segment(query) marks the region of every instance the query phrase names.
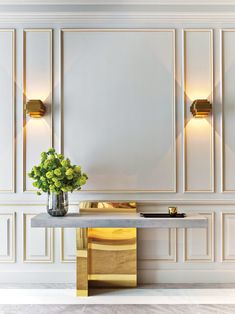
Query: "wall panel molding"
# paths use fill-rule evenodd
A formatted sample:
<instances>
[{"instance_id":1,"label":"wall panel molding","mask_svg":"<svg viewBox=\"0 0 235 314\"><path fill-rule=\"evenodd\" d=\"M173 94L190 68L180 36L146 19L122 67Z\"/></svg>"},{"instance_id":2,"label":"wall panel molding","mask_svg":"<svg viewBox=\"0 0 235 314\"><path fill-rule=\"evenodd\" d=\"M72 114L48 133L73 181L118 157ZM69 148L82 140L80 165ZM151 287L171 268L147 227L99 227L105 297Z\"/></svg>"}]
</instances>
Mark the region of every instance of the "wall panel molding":
<instances>
[{"instance_id":1,"label":"wall panel molding","mask_svg":"<svg viewBox=\"0 0 235 314\"><path fill-rule=\"evenodd\" d=\"M1 111L0 120L0 140L2 147L0 157L0 170L1 174L0 179L0 193L15 193L15 162L16 158L15 143L15 77L15 29L0 29L0 69L1 67L0 76L0 107Z\"/></svg>"},{"instance_id":2,"label":"wall panel molding","mask_svg":"<svg viewBox=\"0 0 235 314\"><path fill-rule=\"evenodd\" d=\"M222 262L230 262L234 263L235 261L234 237L235 235L234 233L235 229L235 212L221 212L221 258ZM229 220L231 220L231 225L229 225ZM232 249L232 252L229 251Z\"/></svg>"},{"instance_id":3,"label":"wall panel molding","mask_svg":"<svg viewBox=\"0 0 235 314\"><path fill-rule=\"evenodd\" d=\"M176 193L176 143L175 120L175 29L100 29L96 29L61 29L60 39L61 45L60 50L61 56L60 60L61 70L61 122L61 151L64 152L65 133L66 126L65 125L65 90L64 85L65 71L64 67L65 59L65 34L80 33L125 33L125 32L136 33L168 33L172 35L171 41L172 53L172 98L171 102L172 110L171 124L172 130L172 153L173 157L172 164L173 169L171 174L173 183L169 187L148 189L128 188L100 188L98 187L94 189L83 189L82 192L97 193L122 193L126 194L131 193ZM68 77L68 70L66 73ZM170 152L171 149L168 148ZM162 160L160 162L164 162Z\"/></svg>"},{"instance_id":4,"label":"wall panel molding","mask_svg":"<svg viewBox=\"0 0 235 314\"><path fill-rule=\"evenodd\" d=\"M228 0L225 1L221 0L205 0L207 1L201 0L196 1L194 0L164 0L166 1L160 0L123 0L121 3L122 6L134 6L134 7L138 6L146 8L150 5L155 5L156 8L163 6L161 5L168 6L192 6L192 5L197 7L201 5L203 6L207 5L208 6L212 6L212 9L216 5L223 5L224 9L228 6L234 5L234 0ZM45 5L43 6L52 5L61 6L68 5L66 6L73 5L78 8L83 5L96 6L101 6L107 5L111 6L116 6L120 5L120 1L116 0L69 0L70 1L62 0L44 0L43 2L36 0L0 0L0 5L8 5L12 7L20 8L16 5L35 5L40 6Z\"/></svg>"},{"instance_id":5,"label":"wall panel molding","mask_svg":"<svg viewBox=\"0 0 235 314\"><path fill-rule=\"evenodd\" d=\"M16 95L19 108L14 109L16 103L12 103L12 109L16 111L16 120L13 113L7 121L6 128L0 125L0 131L7 131L7 137L9 146L14 143L14 136L10 137L11 123L17 136L17 149L7 153L1 145L2 153L22 164L24 159L24 170L12 163L13 175L7 184L5 181L0 197L0 282L6 281L10 272L15 272L11 279L22 283L26 279L30 282L72 282L74 278L75 249L72 230L60 230L31 228L30 220L35 214L46 211L44 194L41 199L33 194L27 194L31 189L31 180L27 178L27 173L32 163L37 164L39 155L33 147L38 147L40 152L52 145L53 133L56 138L56 149L60 147L60 96L61 91L59 67L63 65L63 46L59 44L59 36L63 37L66 31L74 31L59 28L64 27L82 27L88 28L103 27L137 31L136 26L145 28L147 33L149 27L156 27L156 30L176 32L174 47L176 51L176 74L174 78L178 81L176 96L177 113L176 117L178 150L177 155L177 185L163 183L172 190L136 191L123 190L111 191L103 190L99 192L95 190L75 193L70 196L70 212L78 211L78 202L84 200L136 200L140 211L151 211L166 212L169 205L176 205L181 212L188 211L208 216L209 220L209 229L200 231L196 229L180 230L154 230L140 231L139 264L139 279L148 282L198 282L230 282L234 279L235 251L234 247L235 227L235 179L229 177L233 177L233 157L226 161L222 151L222 161L220 165L221 146L225 152L228 139L233 141L232 134L226 128L225 118L220 126L220 92L218 86L223 85L221 90L224 117L229 115L228 98L233 103L233 91L227 89L235 80L235 35L235 13L211 12L205 15L200 13L139 12L86 12L45 12L44 16L41 12L0 13L0 25L11 27L17 26L17 30L9 29L0 29L0 37L5 36L10 48L5 49L9 53L7 89L10 90L10 83L17 73L16 89L12 97ZM191 174L188 187L183 180L183 164L188 160L183 158L183 134L181 110L182 105L180 92L182 87L179 81L181 77L181 63L184 59L181 33L184 37L186 32L190 35L186 51L200 71L201 61L207 59L206 75L209 71L209 61L213 62L214 54L215 84L215 128L216 143L207 129L204 136L211 139L208 149L200 148L201 155L205 154L212 175L209 183L209 168L200 172L203 186L195 186L195 179ZM45 135L39 143L36 139L34 126L30 127L28 117L24 116L26 128L22 143L21 80L24 76L24 89L40 88L42 81L55 90L56 117L55 132L53 130L52 115L48 115L44 121ZM171 37L164 33L162 51L171 56ZM194 41L204 52L196 59L191 53ZM34 63L42 65L39 73L30 60L34 53L37 59ZM73 49L72 40L65 43L69 51ZM80 116L74 116L70 123L79 123ZM172 113L164 119L170 127ZM69 115L67 115L65 131L70 127ZM77 139L76 134L71 140L77 148ZM23 39L21 26L37 28L23 30ZM234 129L234 115L231 113L232 129ZM168 92L173 89L168 84L164 84ZM190 157L190 169L194 164L194 158ZM213 80L213 68L211 63L210 76ZM6 170L2 167L0 179L0 191L2 174ZM176 27L178 30L165 29L163 27ZM0 109L2 84L0 78ZM56 78L56 85L53 84L53 71ZM156 50L162 41L157 39ZM190 68L182 65L182 72ZM31 79L33 72L40 75ZM195 29L185 28L182 33L182 27L194 27ZM215 149L215 156L208 156ZM0 39L0 55L3 50ZM0 59L0 64L5 62L6 58ZM24 61L24 73L20 70ZM223 129L222 138L220 138L221 125ZM14 191L15 182L17 193L9 194ZM39 27L48 27L53 26L53 30ZM231 73L226 70L231 64ZM16 65L13 58L16 52ZM169 56L163 60L171 61ZM199 39L192 37L196 33ZM202 79L206 76L202 70ZM162 102L163 106L171 102ZM165 133L161 138L165 141ZM53 40L55 50L53 55ZM207 26L211 29L200 28ZM220 30L221 24L225 28ZM221 48L222 55L217 48ZM214 194L214 180L216 189ZM230 28L225 30L227 24ZM22 150L24 142L24 155ZM161 62L158 58L156 63ZM205 41L205 52L203 47Z\"/></svg>"},{"instance_id":6,"label":"wall panel molding","mask_svg":"<svg viewBox=\"0 0 235 314\"><path fill-rule=\"evenodd\" d=\"M192 229L188 228L184 229L184 262L214 262L214 212L202 212L197 214L202 215L208 217L208 226L207 230L197 229ZM203 243L200 244L199 240L201 235L204 230L206 234L204 240L204 242L205 254L201 253L202 254L194 253L193 252L193 241L195 242L196 240L197 251L200 246L200 250L203 246ZM190 248L191 250L191 255L190 252ZM198 233L199 230L199 235Z\"/></svg>"},{"instance_id":7,"label":"wall panel molding","mask_svg":"<svg viewBox=\"0 0 235 314\"><path fill-rule=\"evenodd\" d=\"M158 199L130 198L135 201L138 203L138 206L161 205L169 206L172 205L223 205L227 206L231 205L235 205L235 199L178 199L172 198ZM13 206L21 206L25 207L32 206L46 206L39 200L32 200L12 199L9 201L4 199L0 201L0 207L4 206L8 207ZM81 197L74 198L68 203L72 206L74 206L78 211L79 207L79 202L84 201L104 201L104 198L101 197L99 198L95 196L91 198L83 197L77 194L76 196L80 196ZM111 197L105 197L105 201L130 201L129 198L115 198L115 199Z\"/></svg>"},{"instance_id":8,"label":"wall panel molding","mask_svg":"<svg viewBox=\"0 0 235 314\"><path fill-rule=\"evenodd\" d=\"M183 135L184 141L183 152L183 188L184 192L195 193L203 193L214 192L214 141L213 112L207 119L197 119L193 118L189 108L194 99L206 98L213 103L213 29L198 29L183 29L183 88L182 90L184 102L184 130ZM199 64L195 61L201 58Z\"/></svg>"},{"instance_id":9,"label":"wall panel molding","mask_svg":"<svg viewBox=\"0 0 235 314\"><path fill-rule=\"evenodd\" d=\"M31 220L37 213L23 213L22 216L23 243L23 263L53 263L54 259L54 228L31 228Z\"/></svg>"},{"instance_id":10,"label":"wall panel molding","mask_svg":"<svg viewBox=\"0 0 235 314\"><path fill-rule=\"evenodd\" d=\"M196 24L199 28L203 24L208 23L211 28L214 24L217 28L219 23L223 23L223 25L229 25L228 28L234 22L235 16L235 12L230 10L229 12L207 11L206 13L197 11L193 12L189 10L189 12L168 12L159 10L148 12L147 11L143 12L122 12L113 10L108 12L71 11L67 12L63 11L56 11L52 13L51 11L43 11L43 15L41 11L31 11L29 12L20 10L19 12L16 10L12 12L6 11L0 11L0 23L4 24L7 23L11 23L15 26L15 23L21 23L28 24L30 28L32 23L46 24L51 23L57 24L60 26L65 23L74 24L78 23L85 28L89 25L93 28L99 26L101 22L106 23L109 27L113 26L115 21L115 26L118 27L127 25L131 27L135 27L139 24L143 25L145 28L154 26L159 27L159 23L163 25L163 27L167 24L171 25L175 23L185 24L185 27Z\"/></svg>"},{"instance_id":11,"label":"wall panel molding","mask_svg":"<svg viewBox=\"0 0 235 314\"><path fill-rule=\"evenodd\" d=\"M16 247L15 243L16 239L15 228L16 228L15 223L15 213L0 213L0 241L1 245L0 250L0 263L14 263L15 261L15 255Z\"/></svg>"},{"instance_id":12,"label":"wall panel molding","mask_svg":"<svg viewBox=\"0 0 235 314\"><path fill-rule=\"evenodd\" d=\"M166 262L177 262L177 233L176 229L154 229L156 230L150 229L151 230L146 229L138 230L138 250L139 254L138 261L141 262L154 261L159 262L157 261ZM148 240L149 234L150 234L153 240ZM163 251L166 249L165 254ZM146 238L147 235L147 240ZM149 253L148 251L149 248Z\"/></svg>"},{"instance_id":13,"label":"wall panel molding","mask_svg":"<svg viewBox=\"0 0 235 314\"><path fill-rule=\"evenodd\" d=\"M35 163L39 163L40 153L53 145L53 33L52 29L24 29L23 34L23 192L33 192L32 186L32 182L27 176L27 174ZM31 99L39 99L43 101L46 106L46 114L43 118L37 119L33 119L27 116L25 110L25 103Z\"/></svg>"},{"instance_id":14,"label":"wall panel molding","mask_svg":"<svg viewBox=\"0 0 235 314\"><path fill-rule=\"evenodd\" d=\"M67 229L61 228L60 240L61 242L60 250L60 254L61 262L64 263L75 263L76 261L76 229ZM69 242L69 248L68 245L68 240ZM67 238L67 242L66 240Z\"/></svg>"},{"instance_id":15,"label":"wall panel molding","mask_svg":"<svg viewBox=\"0 0 235 314\"><path fill-rule=\"evenodd\" d=\"M234 193L235 191L234 175L235 175L234 167L235 157L234 150L235 146L234 135L234 124L232 118L234 114L235 110L234 102L235 98L234 90L232 82L235 78L235 73L233 65L235 61L234 55L235 49L235 29L221 29L221 42L220 52L221 50L220 71L221 92L222 114L222 123L221 146L221 152L222 150L221 159L221 180L222 192L227 193ZM227 47L226 44L226 38L227 36ZM233 38L228 36L233 36Z\"/></svg>"}]
</instances>

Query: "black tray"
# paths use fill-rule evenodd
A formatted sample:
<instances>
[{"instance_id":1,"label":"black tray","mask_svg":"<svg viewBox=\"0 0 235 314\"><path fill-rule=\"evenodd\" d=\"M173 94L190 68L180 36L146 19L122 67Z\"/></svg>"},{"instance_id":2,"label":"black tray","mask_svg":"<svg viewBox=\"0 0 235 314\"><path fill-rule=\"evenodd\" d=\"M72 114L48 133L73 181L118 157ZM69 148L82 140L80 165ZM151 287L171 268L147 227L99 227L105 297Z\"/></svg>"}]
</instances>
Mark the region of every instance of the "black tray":
<instances>
[{"instance_id":1,"label":"black tray","mask_svg":"<svg viewBox=\"0 0 235 314\"><path fill-rule=\"evenodd\" d=\"M187 215L184 213L179 213L173 216L167 213L140 213L140 217L141 216L145 218L183 218Z\"/></svg>"}]
</instances>

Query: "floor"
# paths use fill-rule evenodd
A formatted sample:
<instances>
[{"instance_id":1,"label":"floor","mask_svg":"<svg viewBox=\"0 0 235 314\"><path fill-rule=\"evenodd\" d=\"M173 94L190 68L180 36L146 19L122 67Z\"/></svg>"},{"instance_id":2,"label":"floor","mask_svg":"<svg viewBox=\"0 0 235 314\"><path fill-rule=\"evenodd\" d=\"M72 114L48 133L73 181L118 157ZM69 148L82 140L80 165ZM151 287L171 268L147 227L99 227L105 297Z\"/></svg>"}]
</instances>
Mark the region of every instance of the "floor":
<instances>
[{"instance_id":1,"label":"floor","mask_svg":"<svg viewBox=\"0 0 235 314\"><path fill-rule=\"evenodd\" d=\"M231 305L164 305L139 305L141 306L134 305L104 305L66 305L27 305L9 306L3 305L5 306L0 306L0 313L3 314L76 314L133 314L198 314L235 314L235 306Z\"/></svg>"},{"instance_id":2,"label":"floor","mask_svg":"<svg viewBox=\"0 0 235 314\"><path fill-rule=\"evenodd\" d=\"M142 285L135 289L122 289L118 290L108 289L98 289L92 290L90 298L76 298L73 284L68 284L0 284L0 314L44 314L48 313L52 314L59 313L67 314L80 313L92 313L117 314L121 313L136 314L166 313L179 314L208 314L235 314L235 284L229 284L225 285L219 284L192 284L182 284L178 285L174 284Z\"/></svg>"}]
</instances>

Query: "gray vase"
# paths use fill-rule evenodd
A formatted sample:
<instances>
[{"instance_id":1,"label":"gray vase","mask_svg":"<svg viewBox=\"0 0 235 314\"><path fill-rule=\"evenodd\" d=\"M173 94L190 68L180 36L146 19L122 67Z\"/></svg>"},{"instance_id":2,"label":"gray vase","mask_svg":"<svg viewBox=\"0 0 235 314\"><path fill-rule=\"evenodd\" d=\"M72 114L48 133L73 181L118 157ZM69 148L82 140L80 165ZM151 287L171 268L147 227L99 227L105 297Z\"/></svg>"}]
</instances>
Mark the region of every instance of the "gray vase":
<instances>
[{"instance_id":1,"label":"gray vase","mask_svg":"<svg viewBox=\"0 0 235 314\"><path fill-rule=\"evenodd\" d=\"M59 194L48 192L47 205L47 212L52 216L59 217L64 216L67 214L68 210L68 193L66 192L62 192L62 190Z\"/></svg>"}]
</instances>

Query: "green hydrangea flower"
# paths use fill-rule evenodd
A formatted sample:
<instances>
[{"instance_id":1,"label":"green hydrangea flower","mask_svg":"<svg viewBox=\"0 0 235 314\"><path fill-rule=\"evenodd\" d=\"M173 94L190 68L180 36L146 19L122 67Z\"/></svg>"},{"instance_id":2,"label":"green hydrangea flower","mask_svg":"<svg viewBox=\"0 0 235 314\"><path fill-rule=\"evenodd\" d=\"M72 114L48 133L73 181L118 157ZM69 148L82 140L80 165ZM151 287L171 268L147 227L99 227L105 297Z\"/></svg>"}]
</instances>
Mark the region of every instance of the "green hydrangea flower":
<instances>
[{"instance_id":1,"label":"green hydrangea flower","mask_svg":"<svg viewBox=\"0 0 235 314\"><path fill-rule=\"evenodd\" d=\"M46 169L48 168L50 163L49 160L46 160L43 164L43 168Z\"/></svg>"},{"instance_id":2,"label":"green hydrangea flower","mask_svg":"<svg viewBox=\"0 0 235 314\"><path fill-rule=\"evenodd\" d=\"M60 181L56 181L55 184L56 187L59 188L61 187L61 185Z\"/></svg>"},{"instance_id":3,"label":"green hydrangea flower","mask_svg":"<svg viewBox=\"0 0 235 314\"><path fill-rule=\"evenodd\" d=\"M28 176L31 178L33 178L34 175L32 171L28 173Z\"/></svg>"},{"instance_id":4,"label":"green hydrangea flower","mask_svg":"<svg viewBox=\"0 0 235 314\"><path fill-rule=\"evenodd\" d=\"M76 171L74 172L81 173L81 167L79 166L75 166L74 170Z\"/></svg>"},{"instance_id":5,"label":"green hydrangea flower","mask_svg":"<svg viewBox=\"0 0 235 314\"><path fill-rule=\"evenodd\" d=\"M86 182L86 177L84 176L83 175L80 179L80 185L84 185Z\"/></svg>"},{"instance_id":6,"label":"green hydrangea flower","mask_svg":"<svg viewBox=\"0 0 235 314\"><path fill-rule=\"evenodd\" d=\"M63 160L62 159L61 163L63 167L69 167L70 165L70 160L68 158Z\"/></svg>"},{"instance_id":7,"label":"green hydrangea flower","mask_svg":"<svg viewBox=\"0 0 235 314\"><path fill-rule=\"evenodd\" d=\"M31 171L27 174L34 181L32 185L38 189L37 194L39 195L43 192L48 192L60 194L58 193L62 192L72 192L75 190L80 190L81 186L85 184L88 178L86 174L82 172L81 166L76 165L72 165L70 160L67 157L66 160L62 154L57 154L54 148L50 148L47 152L41 152L41 162L38 166L34 166Z\"/></svg>"},{"instance_id":8,"label":"green hydrangea flower","mask_svg":"<svg viewBox=\"0 0 235 314\"><path fill-rule=\"evenodd\" d=\"M49 154L48 159L51 161L55 160L55 156L54 155L50 155Z\"/></svg>"},{"instance_id":9,"label":"green hydrangea flower","mask_svg":"<svg viewBox=\"0 0 235 314\"><path fill-rule=\"evenodd\" d=\"M53 172L51 171L49 171L46 173L46 177L49 179L51 179L53 176Z\"/></svg>"},{"instance_id":10,"label":"green hydrangea flower","mask_svg":"<svg viewBox=\"0 0 235 314\"><path fill-rule=\"evenodd\" d=\"M42 152L41 154L41 158L44 159L48 158L47 157L47 153L46 152Z\"/></svg>"},{"instance_id":11,"label":"green hydrangea flower","mask_svg":"<svg viewBox=\"0 0 235 314\"><path fill-rule=\"evenodd\" d=\"M66 170L66 174L65 172L66 176L72 176L73 174L73 169L72 168L68 168L70 169Z\"/></svg>"},{"instance_id":12,"label":"green hydrangea flower","mask_svg":"<svg viewBox=\"0 0 235 314\"><path fill-rule=\"evenodd\" d=\"M54 154L55 153L55 149L53 148L49 148L48 153L49 154Z\"/></svg>"},{"instance_id":13,"label":"green hydrangea flower","mask_svg":"<svg viewBox=\"0 0 235 314\"><path fill-rule=\"evenodd\" d=\"M57 176L61 176L62 173L60 169L59 170L58 168L54 170L54 174Z\"/></svg>"}]
</instances>

